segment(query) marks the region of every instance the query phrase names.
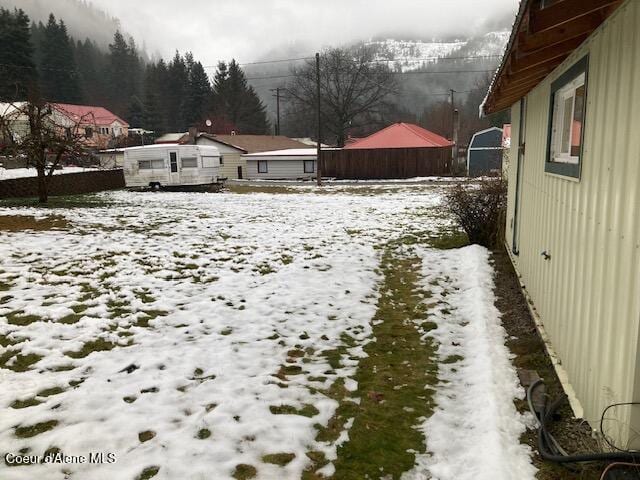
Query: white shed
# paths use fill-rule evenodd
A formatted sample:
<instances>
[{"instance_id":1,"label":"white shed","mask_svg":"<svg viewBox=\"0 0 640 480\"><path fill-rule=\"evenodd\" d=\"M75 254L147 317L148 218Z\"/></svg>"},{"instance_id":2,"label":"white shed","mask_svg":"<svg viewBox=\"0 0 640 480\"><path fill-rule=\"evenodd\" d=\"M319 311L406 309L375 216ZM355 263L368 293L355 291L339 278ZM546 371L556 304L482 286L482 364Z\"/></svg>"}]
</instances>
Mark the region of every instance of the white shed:
<instances>
[{"instance_id":1,"label":"white shed","mask_svg":"<svg viewBox=\"0 0 640 480\"><path fill-rule=\"evenodd\" d=\"M247 168L247 179L294 180L315 178L316 173L316 166L317 152L315 148L305 148L301 149L290 149L262 152L248 154L241 156L246 160Z\"/></svg>"}]
</instances>

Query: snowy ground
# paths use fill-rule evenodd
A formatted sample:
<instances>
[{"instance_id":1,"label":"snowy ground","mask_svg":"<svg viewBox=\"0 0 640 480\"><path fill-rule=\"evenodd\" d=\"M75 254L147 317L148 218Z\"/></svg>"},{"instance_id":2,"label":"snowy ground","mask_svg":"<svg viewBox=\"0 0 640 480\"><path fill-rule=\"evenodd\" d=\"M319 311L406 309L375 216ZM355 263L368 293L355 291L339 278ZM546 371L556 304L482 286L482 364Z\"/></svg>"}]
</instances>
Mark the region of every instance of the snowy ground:
<instances>
[{"instance_id":1,"label":"snowy ground","mask_svg":"<svg viewBox=\"0 0 640 480\"><path fill-rule=\"evenodd\" d=\"M6 169L0 166L0 181L3 180L37 176L37 172L35 168L24 168ZM55 175L61 174L74 173L96 170L96 168L86 167L78 167L68 166L58 170L54 170Z\"/></svg>"},{"instance_id":2,"label":"snowy ground","mask_svg":"<svg viewBox=\"0 0 640 480\"><path fill-rule=\"evenodd\" d=\"M24 466L4 469L2 479L136 478L144 469L162 479L179 478L228 479L240 463L254 466L260 479L298 479L310 462L306 452L319 451L334 459L337 445L316 440L315 424L326 425L338 404L322 393L341 377L352 393L358 387L352 379L365 344L372 340L370 322L376 310L381 244L407 235L434 236L450 226L440 207L442 186L343 187L336 184L315 195L313 187L300 187L298 194L254 194L106 193L98 196L104 206L47 210L70 221L68 230L3 233L0 248L0 375L0 451L39 455L54 447L69 455L87 455L91 452L116 453L116 463ZM419 427L425 431L429 454L420 455L410 478L471 479L534 478L527 451L517 441L526 421L515 411L511 400L520 394L493 303L491 273L486 249L471 247L443 252L422 247L425 283L450 282L453 316L434 311L439 326L432 336L443 345L437 355L457 354L465 359L441 371L436 413ZM352 339L339 368L332 368L322 353L343 345L344 334ZM43 215L42 210L0 207L0 215ZM269 454L293 454L284 466L267 461ZM474 407L482 407L477 423L470 418ZM446 344L454 337L460 345L455 352Z\"/></svg>"}]
</instances>

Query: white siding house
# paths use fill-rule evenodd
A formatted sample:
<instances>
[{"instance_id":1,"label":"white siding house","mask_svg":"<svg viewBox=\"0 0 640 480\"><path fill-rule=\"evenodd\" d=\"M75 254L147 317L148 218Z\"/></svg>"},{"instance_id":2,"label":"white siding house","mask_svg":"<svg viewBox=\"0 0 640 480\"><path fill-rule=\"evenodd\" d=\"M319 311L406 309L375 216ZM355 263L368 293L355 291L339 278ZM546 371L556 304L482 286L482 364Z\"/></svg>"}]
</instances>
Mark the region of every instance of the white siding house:
<instances>
[{"instance_id":1,"label":"white siding house","mask_svg":"<svg viewBox=\"0 0 640 480\"><path fill-rule=\"evenodd\" d=\"M317 152L315 148L308 148L306 149L289 149L248 154L242 156L246 162L247 168L247 179L294 180L316 178L316 164Z\"/></svg>"}]
</instances>

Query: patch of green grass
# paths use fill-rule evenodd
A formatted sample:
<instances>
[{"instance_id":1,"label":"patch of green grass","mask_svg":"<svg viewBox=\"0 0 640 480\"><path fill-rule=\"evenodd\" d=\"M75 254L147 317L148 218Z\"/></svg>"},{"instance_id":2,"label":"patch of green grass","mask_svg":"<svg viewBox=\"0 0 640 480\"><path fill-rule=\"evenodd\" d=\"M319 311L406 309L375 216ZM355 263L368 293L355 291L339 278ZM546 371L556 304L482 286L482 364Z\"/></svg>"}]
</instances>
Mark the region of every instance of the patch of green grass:
<instances>
[{"instance_id":1,"label":"patch of green grass","mask_svg":"<svg viewBox=\"0 0 640 480\"><path fill-rule=\"evenodd\" d=\"M50 396L57 395L66 391L62 388L58 386L55 387L48 388L42 390L37 393L37 396L42 397L46 397Z\"/></svg>"},{"instance_id":2,"label":"patch of green grass","mask_svg":"<svg viewBox=\"0 0 640 480\"><path fill-rule=\"evenodd\" d=\"M128 302L110 299L107 303L107 307L112 318L117 318L131 313L131 309L125 307L129 306Z\"/></svg>"},{"instance_id":3,"label":"patch of green grass","mask_svg":"<svg viewBox=\"0 0 640 480\"><path fill-rule=\"evenodd\" d=\"M146 442L152 439L156 436L156 432L149 430L141 432L138 435L139 441L142 443Z\"/></svg>"},{"instance_id":4,"label":"patch of green grass","mask_svg":"<svg viewBox=\"0 0 640 480\"><path fill-rule=\"evenodd\" d=\"M51 421L42 422L27 426L21 426L15 427L14 434L19 438L29 438L38 435L47 431L51 430L57 426L59 422L56 420L49 420Z\"/></svg>"},{"instance_id":5,"label":"patch of green grass","mask_svg":"<svg viewBox=\"0 0 640 480\"><path fill-rule=\"evenodd\" d=\"M459 355L450 355L443 360L441 360L441 363L446 364L451 364L456 363L464 359L465 358Z\"/></svg>"},{"instance_id":6,"label":"patch of green grass","mask_svg":"<svg viewBox=\"0 0 640 480\"><path fill-rule=\"evenodd\" d=\"M24 311L20 310L18 311L14 311L7 314L6 313L7 323L14 325L21 326L26 326L38 321L44 320L39 316L35 315L24 315Z\"/></svg>"},{"instance_id":7,"label":"patch of green grass","mask_svg":"<svg viewBox=\"0 0 640 480\"><path fill-rule=\"evenodd\" d=\"M116 345L116 344L103 338L99 338L92 341L87 341L79 351L67 351L63 353L68 356L72 358L83 358L94 352L107 351L113 349Z\"/></svg>"},{"instance_id":8,"label":"patch of green grass","mask_svg":"<svg viewBox=\"0 0 640 480\"><path fill-rule=\"evenodd\" d=\"M58 323L67 324L74 324L78 322L83 316L83 314L73 313L74 314L69 314L61 318L57 321Z\"/></svg>"},{"instance_id":9,"label":"patch of green grass","mask_svg":"<svg viewBox=\"0 0 640 480\"><path fill-rule=\"evenodd\" d=\"M136 401L137 399L137 397L133 396L127 396L122 398L125 403L132 403Z\"/></svg>"},{"instance_id":10,"label":"patch of green grass","mask_svg":"<svg viewBox=\"0 0 640 480\"><path fill-rule=\"evenodd\" d=\"M469 240L467 235L463 232L455 231L452 231L443 233L436 237L429 240L430 245L435 248L442 249L447 249L460 248L465 246L469 244Z\"/></svg>"},{"instance_id":11,"label":"patch of green grass","mask_svg":"<svg viewBox=\"0 0 640 480\"><path fill-rule=\"evenodd\" d=\"M318 409L314 406L310 404L306 404L301 408L299 409L291 405L282 404L284 405L273 406L272 404L269 408L272 414L277 415L284 414L305 416L310 418L319 414Z\"/></svg>"},{"instance_id":12,"label":"patch of green grass","mask_svg":"<svg viewBox=\"0 0 640 480\"><path fill-rule=\"evenodd\" d=\"M160 469L160 467L158 466L149 466L144 469L136 478L136 480L148 480L156 476Z\"/></svg>"},{"instance_id":13,"label":"patch of green grass","mask_svg":"<svg viewBox=\"0 0 640 480\"><path fill-rule=\"evenodd\" d=\"M13 401L10 405L11 408L15 409L19 409L26 408L32 406L39 405L37 404L43 403L35 398L29 398L25 400L17 400Z\"/></svg>"},{"instance_id":14,"label":"patch of green grass","mask_svg":"<svg viewBox=\"0 0 640 480\"><path fill-rule=\"evenodd\" d=\"M62 208L104 208L116 205L118 203L100 194L84 194L80 195L54 196L49 196L48 202L44 204L39 203L38 198L33 197L23 198L13 198L0 200L0 206L5 207L33 207L39 209Z\"/></svg>"},{"instance_id":15,"label":"patch of green grass","mask_svg":"<svg viewBox=\"0 0 640 480\"><path fill-rule=\"evenodd\" d=\"M205 428L198 430L196 437L199 439L203 440L208 438L211 436L211 432L209 429Z\"/></svg>"},{"instance_id":16,"label":"patch of green grass","mask_svg":"<svg viewBox=\"0 0 640 480\"><path fill-rule=\"evenodd\" d=\"M264 262L259 264L254 268L253 267L253 271L257 272L261 275L266 275L275 272L275 271L272 266L268 263Z\"/></svg>"},{"instance_id":17,"label":"patch of green grass","mask_svg":"<svg viewBox=\"0 0 640 480\"><path fill-rule=\"evenodd\" d=\"M12 286L11 284L0 281L0 291L8 291Z\"/></svg>"},{"instance_id":18,"label":"patch of green grass","mask_svg":"<svg viewBox=\"0 0 640 480\"><path fill-rule=\"evenodd\" d=\"M291 453L276 453L272 454L267 454L262 457L262 461L265 463L276 464L274 465L284 466L291 462L295 458L295 454Z\"/></svg>"},{"instance_id":19,"label":"patch of green grass","mask_svg":"<svg viewBox=\"0 0 640 480\"><path fill-rule=\"evenodd\" d=\"M237 464L232 475L233 478L237 480L248 480L253 478L257 475L257 471L255 467L251 465L245 464Z\"/></svg>"},{"instance_id":20,"label":"patch of green grass","mask_svg":"<svg viewBox=\"0 0 640 480\"><path fill-rule=\"evenodd\" d=\"M41 355L33 354L22 355L16 350L9 349L0 355L0 368L4 368L9 369L15 372L25 372L34 364L38 362L42 357ZM13 362L9 366L8 364L13 358Z\"/></svg>"},{"instance_id":21,"label":"patch of green grass","mask_svg":"<svg viewBox=\"0 0 640 480\"><path fill-rule=\"evenodd\" d=\"M293 261L293 257L289 255L285 254L282 254L281 257L281 261L284 265L288 265L292 263Z\"/></svg>"},{"instance_id":22,"label":"patch of green grass","mask_svg":"<svg viewBox=\"0 0 640 480\"><path fill-rule=\"evenodd\" d=\"M423 417L430 416L433 406L432 391L426 388L437 383L437 364L435 360L435 348L430 339L423 340L414 322L424 319L424 313L419 307L422 301L419 285L420 259L400 252L399 244L388 245L382 257L381 270L383 274L376 314L372 323L374 341L364 347L367 356L360 361L355 377L358 384L357 396L362 400L359 405L345 398L348 394L340 382L336 382L327 395L338 400L340 404L334 416L326 427L318 426L318 439L335 441L349 418L354 418L348 441L338 447L335 478L350 480L387 477L396 479L415 465L415 452L424 452L426 448L424 435L415 428ZM307 473L307 478L313 478L313 471L321 465L314 465Z\"/></svg>"}]
</instances>

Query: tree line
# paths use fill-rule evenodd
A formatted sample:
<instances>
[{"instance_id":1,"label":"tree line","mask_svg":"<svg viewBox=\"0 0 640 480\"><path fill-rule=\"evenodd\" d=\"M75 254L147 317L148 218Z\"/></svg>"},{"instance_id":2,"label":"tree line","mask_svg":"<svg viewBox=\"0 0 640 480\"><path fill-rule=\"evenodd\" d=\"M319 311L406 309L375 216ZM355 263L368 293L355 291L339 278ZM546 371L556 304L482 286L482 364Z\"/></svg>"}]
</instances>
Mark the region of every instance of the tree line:
<instances>
[{"instance_id":1,"label":"tree line","mask_svg":"<svg viewBox=\"0 0 640 480\"><path fill-rule=\"evenodd\" d=\"M152 61L143 58L134 40L116 31L107 51L101 50L91 38L79 41L68 34L65 23L50 15L47 23L33 23L23 11L0 8L0 87L0 101L20 101L34 95L46 101L103 106L128 121L131 126L153 130L157 135L171 131L184 131L191 126L203 126L206 119L211 119L215 133L227 133L232 130L247 134L265 134L270 129L265 108L237 62L220 62L211 80L202 64L189 52L182 54L177 51L172 59Z\"/></svg>"}]
</instances>

